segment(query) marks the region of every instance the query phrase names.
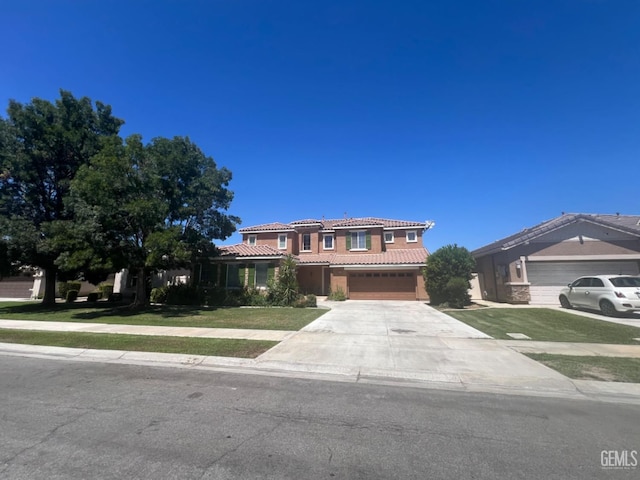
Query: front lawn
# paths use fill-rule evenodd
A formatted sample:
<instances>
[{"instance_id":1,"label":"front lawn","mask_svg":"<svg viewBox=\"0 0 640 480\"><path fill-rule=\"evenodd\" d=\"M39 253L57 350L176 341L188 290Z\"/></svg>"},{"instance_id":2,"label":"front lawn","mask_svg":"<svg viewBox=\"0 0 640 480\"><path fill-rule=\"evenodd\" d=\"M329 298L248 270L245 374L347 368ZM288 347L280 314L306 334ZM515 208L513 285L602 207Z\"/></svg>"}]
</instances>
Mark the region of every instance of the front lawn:
<instances>
[{"instance_id":1,"label":"front lawn","mask_svg":"<svg viewBox=\"0 0 640 480\"><path fill-rule=\"evenodd\" d=\"M572 379L636 383L640 383L640 358L609 357L595 356L575 356L544 354L525 354L529 357L551 368Z\"/></svg>"},{"instance_id":2,"label":"front lawn","mask_svg":"<svg viewBox=\"0 0 640 480\"><path fill-rule=\"evenodd\" d=\"M116 334L102 334L70 332L47 332L6 329L0 329L0 342L9 343L54 346L75 348L173 353L195 355L220 356L247 358L255 358L280 342L256 340L155 336Z\"/></svg>"},{"instance_id":3,"label":"front lawn","mask_svg":"<svg viewBox=\"0 0 640 480\"><path fill-rule=\"evenodd\" d=\"M612 323L576 315L563 311L540 308L488 308L483 309L464 311L446 311L447 314L497 339L511 339L506 333L522 333L538 341L620 344L638 344L633 338L640 338L640 328Z\"/></svg>"},{"instance_id":4,"label":"front lawn","mask_svg":"<svg viewBox=\"0 0 640 480\"><path fill-rule=\"evenodd\" d=\"M127 306L118 306L105 302L101 302L94 305L85 302L69 303L59 303L52 307L44 307L39 303L0 302L0 319L72 322L84 322L137 325L223 328L283 330L297 331L329 311L325 309L305 308L248 308L226 307L154 306L141 310L131 308Z\"/></svg>"}]
</instances>

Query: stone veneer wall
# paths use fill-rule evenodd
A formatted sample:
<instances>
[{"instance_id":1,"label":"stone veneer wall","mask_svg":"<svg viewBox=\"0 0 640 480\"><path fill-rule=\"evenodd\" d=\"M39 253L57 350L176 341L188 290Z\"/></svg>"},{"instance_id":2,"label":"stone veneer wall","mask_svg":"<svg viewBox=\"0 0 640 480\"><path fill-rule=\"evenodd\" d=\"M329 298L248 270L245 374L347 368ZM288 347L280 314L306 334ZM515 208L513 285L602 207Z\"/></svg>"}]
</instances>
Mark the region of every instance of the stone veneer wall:
<instances>
[{"instance_id":1,"label":"stone veneer wall","mask_svg":"<svg viewBox=\"0 0 640 480\"><path fill-rule=\"evenodd\" d=\"M512 284L505 284L504 286L506 297L506 302L514 304L528 304L531 299L529 288L529 284L520 284L516 285Z\"/></svg>"}]
</instances>

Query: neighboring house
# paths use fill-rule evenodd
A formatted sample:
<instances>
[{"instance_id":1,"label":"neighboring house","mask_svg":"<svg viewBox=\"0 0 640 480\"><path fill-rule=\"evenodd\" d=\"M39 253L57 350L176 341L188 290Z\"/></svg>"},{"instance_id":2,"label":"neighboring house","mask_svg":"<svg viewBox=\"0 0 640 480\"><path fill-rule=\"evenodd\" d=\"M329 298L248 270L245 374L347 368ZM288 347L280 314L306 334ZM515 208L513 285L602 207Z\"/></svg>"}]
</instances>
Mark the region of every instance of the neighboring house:
<instances>
[{"instance_id":1,"label":"neighboring house","mask_svg":"<svg viewBox=\"0 0 640 480\"><path fill-rule=\"evenodd\" d=\"M578 277L602 274L621 274L638 275L640 271L640 216L585 214L564 214L560 216L497 241L473 251L477 264L477 269L483 298L487 300L512 303L557 304L560 290Z\"/></svg>"},{"instance_id":2,"label":"neighboring house","mask_svg":"<svg viewBox=\"0 0 640 480\"><path fill-rule=\"evenodd\" d=\"M240 229L242 244L220 247L221 254L210 264L203 265L194 272L197 282L234 288L245 286L266 287L269 279L276 275L281 260L288 254L293 255L298 265L297 278L302 293L322 295L341 289L350 299L378 299L423 300L428 298L424 285L422 270L428 254L422 242L423 233L432 226L434 222L418 222L373 218L352 218L336 220L301 220L288 223L270 223Z\"/></svg>"}]
</instances>

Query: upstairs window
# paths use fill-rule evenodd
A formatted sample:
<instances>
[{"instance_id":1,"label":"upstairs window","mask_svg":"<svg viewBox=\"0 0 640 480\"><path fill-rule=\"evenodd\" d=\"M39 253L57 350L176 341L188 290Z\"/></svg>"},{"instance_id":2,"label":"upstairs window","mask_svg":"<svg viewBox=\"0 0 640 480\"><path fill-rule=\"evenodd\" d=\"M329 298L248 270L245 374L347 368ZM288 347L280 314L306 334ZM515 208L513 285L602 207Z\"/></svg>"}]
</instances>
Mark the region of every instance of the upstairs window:
<instances>
[{"instance_id":1,"label":"upstairs window","mask_svg":"<svg viewBox=\"0 0 640 480\"><path fill-rule=\"evenodd\" d=\"M279 234L278 237L278 248L281 249L286 249L287 247L287 235L285 234Z\"/></svg>"},{"instance_id":2,"label":"upstairs window","mask_svg":"<svg viewBox=\"0 0 640 480\"><path fill-rule=\"evenodd\" d=\"M415 243L418 241L417 238L417 232L415 231L407 231L406 234L406 241L409 243Z\"/></svg>"},{"instance_id":3,"label":"upstairs window","mask_svg":"<svg viewBox=\"0 0 640 480\"><path fill-rule=\"evenodd\" d=\"M394 232L392 231L388 231L390 232L384 232L384 239L385 243L394 243Z\"/></svg>"},{"instance_id":4,"label":"upstairs window","mask_svg":"<svg viewBox=\"0 0 640 480\"><path fill-rule=\"evenodd\" d=\"M365 231L355 231L350 233L347 237L347 250L366 250L370 249L371 243L371 238L369 233Z\"/></svg>"},{"instance_id":5,"label":"upstairs window","mask_svg":"<svg viewBox=\"0 0 640 480\"><path fill-rule=\"evenodd\" d=\"M334 248L334 236L331 234L325 234L323 238L323 249L326 250L333 250Z\"/></svg>"},{"instance_id":6,"label":"upstairs window","mask_svg":"<svg viewBox=\"0 0 640 480\"><path fill-rule=\"evenodd\" d=\"M301 250L304 251L311 251L311 234L309 233L304 233L302 236L302 246Z\"/></svg>"},{"instance_id":7,"label":"upstairs window","mask_svg":"<svg viewBox=\"0 0 640 480\"><path fill-rule=\"evenodd\" d=\"M250 246L254 246L256 245L257 237L256 235L249 235L248 238L248 245Z\"/></svg>"}]
</instances>

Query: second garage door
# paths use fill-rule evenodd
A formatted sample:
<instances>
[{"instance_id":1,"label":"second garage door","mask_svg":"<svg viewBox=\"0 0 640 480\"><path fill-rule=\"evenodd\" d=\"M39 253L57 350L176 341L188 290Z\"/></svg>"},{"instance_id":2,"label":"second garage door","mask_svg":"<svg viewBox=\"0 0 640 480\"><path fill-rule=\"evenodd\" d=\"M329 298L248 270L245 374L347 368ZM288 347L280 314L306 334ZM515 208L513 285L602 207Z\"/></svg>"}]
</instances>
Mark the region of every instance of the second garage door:
<instances>
[{"instance_id":1,"label":"second garage door","mask_svg":"<svg viewBox=\"0 0 640 480\"><path fill-rule=\"evenodd\" d=\"M638 263L634 261L584 261L580 262L527 262L527 273L530 284L531 304L559 304L558 296L561 290L569 283L582 276L588 276L602 274L613 274L638 275Z\"/></svg>"},{"instance_id":2,"label":"second garage door","mask_svg":"<svg viewBox=\"0 0 640 480\"><path fill-rule=\"evenodd\" d=\"M349 275L349 298L357 300L416 300L416 280L414 272L351 272Z\"/></svg>"}]
</instances>

